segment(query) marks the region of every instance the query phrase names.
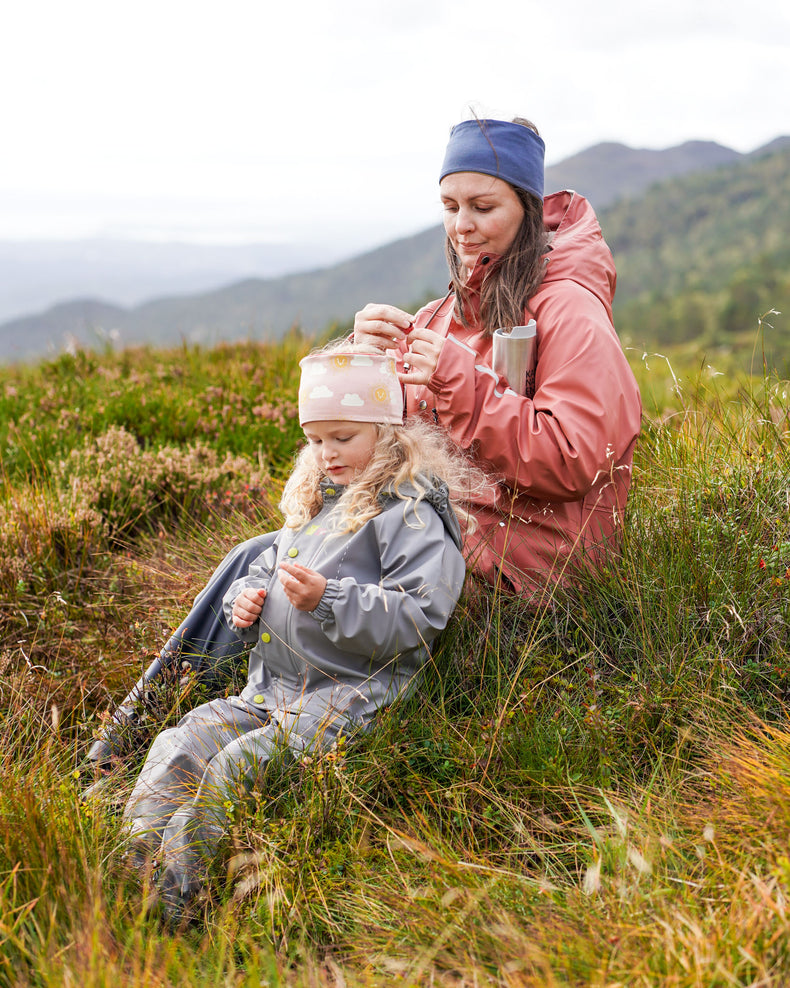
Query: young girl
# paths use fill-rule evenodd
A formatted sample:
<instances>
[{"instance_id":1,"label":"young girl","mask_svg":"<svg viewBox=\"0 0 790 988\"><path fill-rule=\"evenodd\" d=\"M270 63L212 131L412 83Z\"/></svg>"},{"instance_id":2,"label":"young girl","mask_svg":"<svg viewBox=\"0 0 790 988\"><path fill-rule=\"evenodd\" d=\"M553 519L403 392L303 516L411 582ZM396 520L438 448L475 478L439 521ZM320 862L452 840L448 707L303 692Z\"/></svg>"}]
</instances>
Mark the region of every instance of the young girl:
<instances>
[{"instance_id":1,"label":"young girl","mask_svg":"<svg viewBox=\"0 0 790 988\"><path fill-rule=\"evenodd\" d=\"M448 622L466 577L459 524L450 502L467 498L476 474L450 447L443 434L424 424L402 425L402 393L393 356L346 344L304 358L299 399L300 422L308 439L282 497L285 525L249 568L248 574L232 583L224 597L225 620L245 642L251 642L248 682L241 696L214 700L188 713L175 728L163 731L154 742L123 814L135 837L132 860L140 863L155 853L161 867L161 894L165 910L176 917L201 885L201 860L215 845L227 821L227 807L253 784L261 768L277 749L298 753L329 747L338 736L368 726L377 710L395 700L429 657L429 645Z\"/></svg>"}]
</instances>

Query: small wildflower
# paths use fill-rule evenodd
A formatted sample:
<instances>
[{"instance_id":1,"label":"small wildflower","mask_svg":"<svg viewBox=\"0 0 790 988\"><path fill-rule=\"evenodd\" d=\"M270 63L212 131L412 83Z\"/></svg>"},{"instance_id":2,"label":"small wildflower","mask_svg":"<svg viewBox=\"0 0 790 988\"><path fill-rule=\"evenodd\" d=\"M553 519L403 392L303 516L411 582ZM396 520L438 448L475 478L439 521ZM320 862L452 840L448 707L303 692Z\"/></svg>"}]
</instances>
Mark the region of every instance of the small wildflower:
<instances>
[{"instance_id":1,"label":"small wildflower","mask_svg":"<svg viewBox=\"0 0 790 988\"><path fill-rule=\"evenodd\" d=\"M760 569L765 569L766 567L766 563L764 559L765 558L760 557L758 564L758 565Z\"/></svg>"}]
</instances>

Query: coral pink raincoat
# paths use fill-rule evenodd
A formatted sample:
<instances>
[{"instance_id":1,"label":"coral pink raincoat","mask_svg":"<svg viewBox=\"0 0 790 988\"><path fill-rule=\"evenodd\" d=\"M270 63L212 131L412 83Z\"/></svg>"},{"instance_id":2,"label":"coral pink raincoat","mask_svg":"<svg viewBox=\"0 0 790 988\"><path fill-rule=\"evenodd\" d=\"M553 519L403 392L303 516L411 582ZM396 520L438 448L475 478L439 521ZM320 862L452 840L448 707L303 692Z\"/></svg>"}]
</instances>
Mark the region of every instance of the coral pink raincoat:
<instances>
[{"instance_id":1,"label":"coral pink raincoat","mask_svg":"<svg viewBox=\"0 0 790 988\"><path fill-rule=\"evenodd\" d=\"M467 540L464 551L471 566L493 584L502 576L517 590L535 590L570 575L572 563L600 564L607 547L616 546L631 478L633 452L640 427L641 407L638 387L614 329L612 307L616 281L614 263L591 205L574 192L560 192L545 198L544 221L552 236L545 276L529 307L537 325L537 358L534 398L517 395L492 371L492 338L478 325L479 294L473 296L468 328L455 319L452 299L423 307L414 323L421 327L436 312L430 326L447 337L429 385L407 387L407 415L434 416L460 446L469 450L492 478L490 503L472 505L480 527ZM466 284L478 290L493 258L481 254Z\"/></svg>"}]
</instances>

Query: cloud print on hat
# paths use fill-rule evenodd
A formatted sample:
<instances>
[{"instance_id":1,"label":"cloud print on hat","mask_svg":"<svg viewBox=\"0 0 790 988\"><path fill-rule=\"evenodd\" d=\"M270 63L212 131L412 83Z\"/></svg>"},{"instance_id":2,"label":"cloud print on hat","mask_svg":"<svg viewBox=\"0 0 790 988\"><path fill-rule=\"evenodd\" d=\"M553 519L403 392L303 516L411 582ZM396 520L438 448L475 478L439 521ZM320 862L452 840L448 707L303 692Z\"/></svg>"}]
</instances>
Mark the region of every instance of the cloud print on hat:
<instances>
[{"instance_id":1,"label":"cloud print on hat","mask_svg":"<svg viewBox=\"0 0 790 988\"><path fill-rule=\"evenodd\" d=\"M341 405L348 406L360 407L364 405L364 402L360 395L355 393L347 393L341 401Z\"/></svg>"}]
</instances>

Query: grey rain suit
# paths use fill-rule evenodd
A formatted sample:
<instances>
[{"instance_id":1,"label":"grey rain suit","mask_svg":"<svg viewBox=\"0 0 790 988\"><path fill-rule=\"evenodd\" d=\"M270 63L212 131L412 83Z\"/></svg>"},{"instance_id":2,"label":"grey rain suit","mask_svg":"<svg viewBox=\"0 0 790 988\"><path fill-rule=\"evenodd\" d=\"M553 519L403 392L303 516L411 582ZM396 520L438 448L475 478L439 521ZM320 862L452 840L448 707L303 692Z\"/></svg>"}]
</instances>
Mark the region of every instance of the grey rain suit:
<instances>
[{"instance_id":1,"label":"grey rain suit","mask_svg":"<svg viewBox=\"0 0 790 988\"><path fill-rule=\"evenodd\" d=\"M429 656L430 643L446 625L460 595L465 575L458 521L448 503L445 485L433 485L425 499L417 502L415 489L381 495L382 512L351 534L332 534L342 490L323 484L323 509L301 530L282 529L250 566L248 575L235 580L224 595L225 620L243 640L255 643L249 657L248 682L240 697L210 701L187 714L176 727L161 732L153 743L123 814L139 845L150 851L160 850L164 893L187 896L199 888L201 855L212 850L227 821L227 807L252 786L262 767L277 749L297 753L329 747L341 731L348 733L368 726L377 710L393 701L408 685ZM314 612L299 611L288 602L276 572L282 559L296 562L321 573L327 580L326 591ZM244 588L266 588L267 594L260 619L249 629L235 629L230 618L234 600Z\"/></svg>"}]
</instances>

